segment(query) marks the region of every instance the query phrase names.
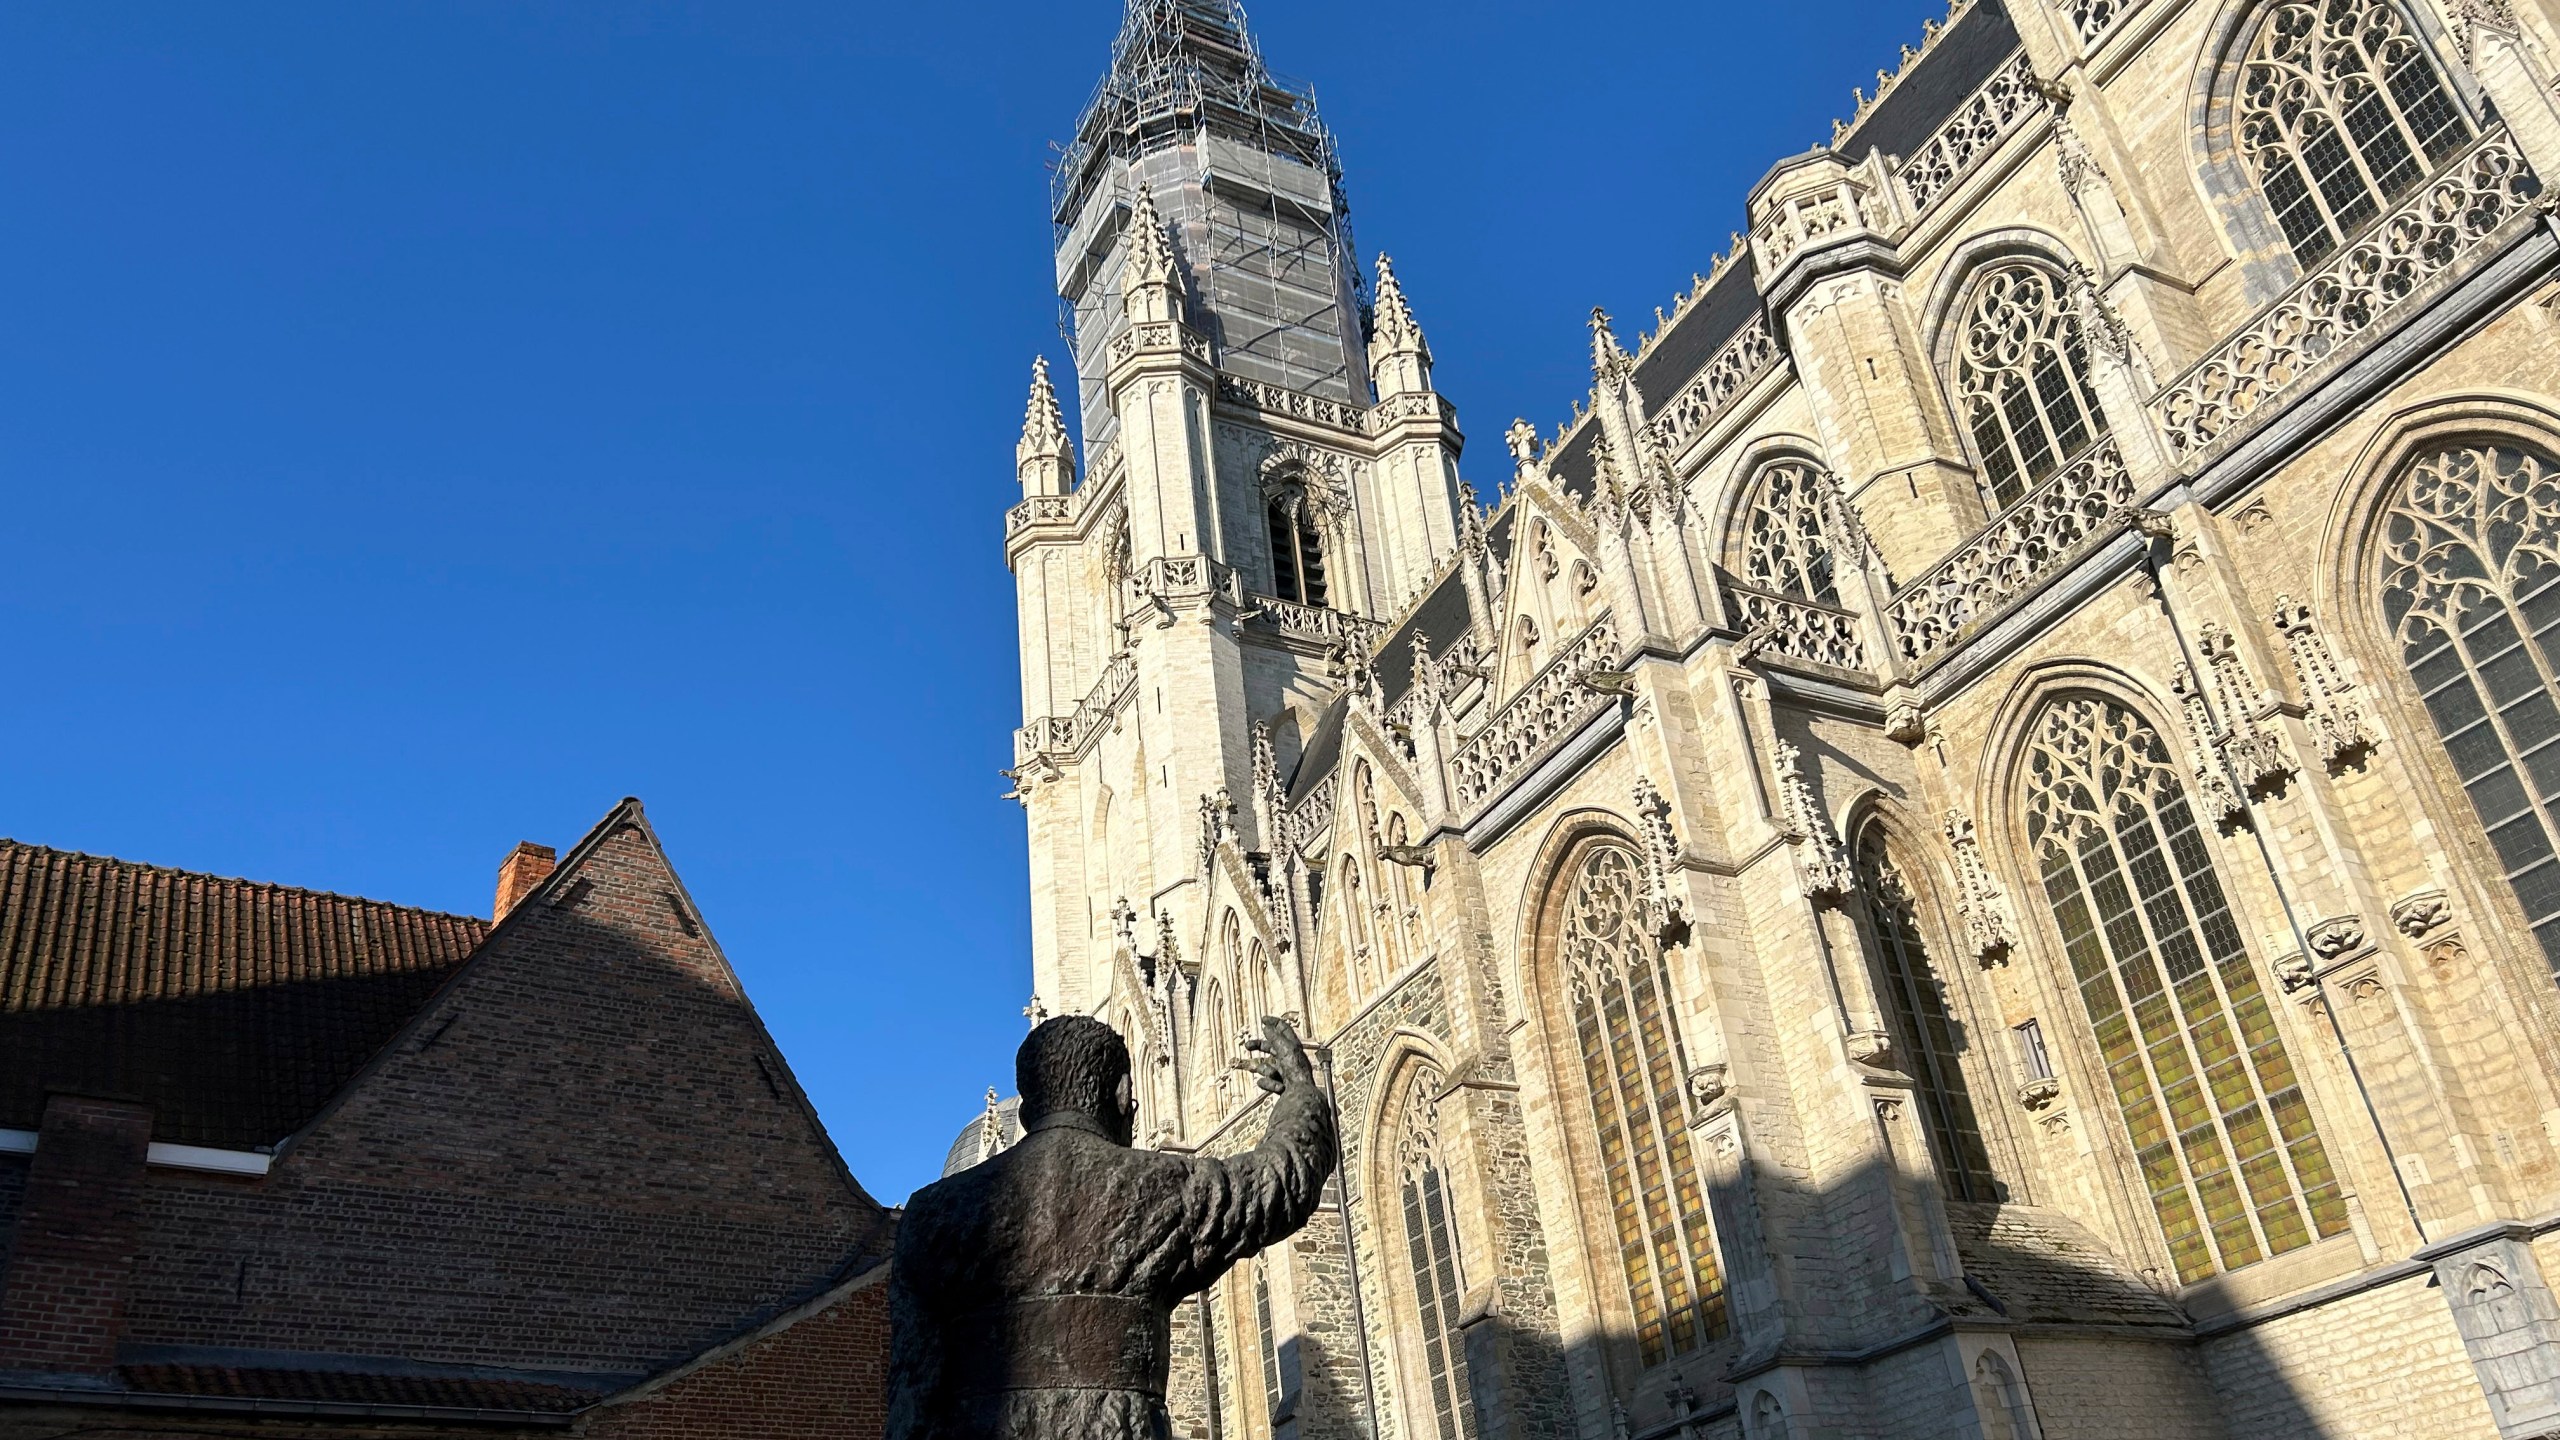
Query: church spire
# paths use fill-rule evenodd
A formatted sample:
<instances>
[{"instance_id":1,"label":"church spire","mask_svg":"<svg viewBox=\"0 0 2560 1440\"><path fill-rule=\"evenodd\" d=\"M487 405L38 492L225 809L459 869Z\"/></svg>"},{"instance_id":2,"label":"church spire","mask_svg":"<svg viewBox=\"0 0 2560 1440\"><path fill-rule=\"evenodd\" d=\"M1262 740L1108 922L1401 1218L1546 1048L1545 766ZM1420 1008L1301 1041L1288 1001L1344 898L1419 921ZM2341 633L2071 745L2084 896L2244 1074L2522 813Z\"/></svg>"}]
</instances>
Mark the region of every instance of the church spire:
<instances>
[{"instance_id":1,"label":"church spire","mask_svg":"<svg viewBox=\"0 0 2560 1440\"><path fill-rule=\"evenodd\" d=\"M1017 471L1026 497L1067 495L1074 485L1074 455L1065 427L1061 404L1051 381L1045 356L1034 361L1032 385L1022 434L1017 450Z\"/></svg>"},{"instance_id":2,"label":"church spire","mask_svg":"<svg viewBox=\"0 0 2560 1440\"><path fill-rule=\"evenodd\" d=\"M1130 324L1144 324L1180 319L1182 312L1183 285L1166 226L1155 204L1152 191L1140 179L1127 230L1127 256L1120 281Z\"/></svg>"},{"instance_id":3,"label":"church spire","mask_svg":"<svg viewBox=\"0 0 2560 1440\"><path fill-rule=\"evenodd\" d=\"M1593 368L1595 377L1603 386L1613 386L1626 379L1633 369L1632 362L1613 332L1611 318L1605 310L1595 306L1590 320Z\"/></svg>"},{"instance_id":4,"label":"church spire","mask_svg":"<svg viewBox=\"0 0 2560 1440\"><path fill-rule=\"evenodd\" d=\"M1370 350L1370 362L1374 392L1381 397L1430 392L1432 359L1428 344L1393 270L1391 258L1381 253L1377 261L1377 285Z\"/></svg>"}]
</instances>

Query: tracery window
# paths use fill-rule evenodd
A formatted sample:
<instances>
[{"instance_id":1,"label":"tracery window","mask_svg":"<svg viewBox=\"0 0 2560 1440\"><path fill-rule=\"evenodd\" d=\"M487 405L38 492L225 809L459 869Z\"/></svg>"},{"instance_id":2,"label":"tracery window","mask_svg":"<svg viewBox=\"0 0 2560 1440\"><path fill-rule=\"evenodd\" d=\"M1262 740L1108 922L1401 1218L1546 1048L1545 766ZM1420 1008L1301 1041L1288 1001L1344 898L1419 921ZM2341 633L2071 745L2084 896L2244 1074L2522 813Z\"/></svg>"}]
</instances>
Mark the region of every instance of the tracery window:
<instances>
[{"instance_id":1,"label":"tracery window","mask_svg":"<svg viewBox=\"0 0 2560 1440\"><path fill-rule=\"evenodd\" d=\"M2181 1281L2188 1284L2346 1231L2346 1204L2178 773L2159 734L2135 713L2099 697L2073 697L2050 704L2037 723L2030 753L2026 824L2031 850L2125 1128Z\"/></svg>"},{"instance_id":2,"label":"tracery window","mask_svg":"<svg viewBox=\"0 0 2560 1440\"><path fill-rule=\"evenodd\" d=\"M1644 918L1642 865L1629 849L1605 844L1591 848L1577 865L1560 922L1560 945L1602 1164L1612 1198L1618 1250L1643 1363L1649 1366L1723 1336L1728 1324L1726 1300L1704 1193L1690 1140L1680 1085L1686 1068L1669 1008L1667 970Z\"/></svg>"},{"instance_id":3,"label":"tracery window","mask_svg":"<svg viewBox=\"0 0 2560 1440\"><path fill-rule=\"evenodd\" d=\"M2393 0L2295 0L2270 9L2242 65L2237 106L2239 144L2297 259L2308 269L2469 141L2473 131L2421 41Z\"/></svg>"},{"instance_id":4,"label":"tracery window","mask_svg":"<svg viewBox=\"0 0 2560 1440\"><path fill-rule=\"evenodd\" d=\"M1304 487L1292 486L1270 497L1266 506L1266 528L1273 564L1275 593L1282 600L1318 607L1327 605L1327 586L1323 539Z\"/></svg>"},{"instance_id":5,"label":"tracery window","mask_svg":"<svg viewBox=\"0 0 2560 1440\"><path fill-rule=\"evenodd\" d=\"M1259 1346L1259 1365L1262 1373L1267 1417L1276 1419L1281 1410L1285 1392L1279 1363L1278 1343L1266 1262L1257 1256L1252 1264L1254 1288L1254 1303Z\"/></svg>"},{"instance_id":6,"label":"tracery window","mask_svg":"<svg viewBox=\"0 0 2560 1440\"><path fill-rule=\"evenodd\" d=\"M1947 1196L1962 1201L1987 1202L2000 1198L1978 1119L1961 1065L1963 1035L1949 1003L1947 982L1939 973L1922 935L1916 892L1890 856L1883 827L1872 822L1862 829L1855 854L1880 961L1882 991L1899 1053L1908 1056L1911 1073L1917 1081L1925 1132Z\"/></svg>"},{"instance_id":7,"label":"tracery window","mask_svg":"<svg viewBox=\"0 0 2560 1440\"><path fill-rule=\"evenodd\" d=\"M1437 1440L1460 1440L1474 1432L1459 1322L1464 1289L1441 1154L1436 1098L1445 1083L1436 1068L1420 1067L1410 1082L1397 1142L1400 1197L1433 1425Z\"/></svg>"},{"instance_id":8,"label":"tracery window","mask_svg":"<svg viewBox=\"0 0 2560 1440\"><path fill-rule=\"evenodd\" d=\"M1799 460L1783 460L1764 466L1757 479L1745 525L1744 579L1754 588L1837 607L1840 602L1833 575L1833 553L1823 527L1821 487L1825 480L1814 466Z\"/></svg>"},{"instance_id":9,"label":"tracery window","mask_svg":"<svg viewBox=\"0 0 2560 1440\"><path fill-rule=\"evenodd\" d=\"M2383 612L2427 711L2550 964L2560 970L2560 749L2560 543L2560 462L2511 444L2473 443L2437 449L2409 465L2384 516L2380 582Z\"/></svg>"},{"instance_id":10,"label":"tracery window","mask_svg":"<svg viewBox=\"0 0 2560 1440\"><path fill-rule=\"evenodd\" d=\"M2106 421L2087 378L2090 363L2079 319L2054 272L2025 262L2008 262L1992 268L1977 280L1964 314L1964 329L1957 361L1958 400L1983 469L1985 499L1994 510L2005 509L2106 433Z\"/></svg>"}]
</instances>

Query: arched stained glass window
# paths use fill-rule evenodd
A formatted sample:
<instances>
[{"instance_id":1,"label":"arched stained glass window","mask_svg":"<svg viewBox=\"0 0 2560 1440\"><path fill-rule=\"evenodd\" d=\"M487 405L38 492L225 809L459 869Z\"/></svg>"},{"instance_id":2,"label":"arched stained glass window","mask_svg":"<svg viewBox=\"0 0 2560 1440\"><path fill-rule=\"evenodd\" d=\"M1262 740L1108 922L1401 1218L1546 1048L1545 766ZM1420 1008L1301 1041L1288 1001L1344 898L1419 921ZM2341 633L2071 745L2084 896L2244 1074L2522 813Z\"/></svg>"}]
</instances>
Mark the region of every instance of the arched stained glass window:
<instances>
[{"instance_id":1,"label":"arched stained glass window","mask_svg":"<svg viewBox=\"0 0 2560 1440\"><path fill-rule=\"evenodd\" d=\"M2296 0L2270 8L2242 66L2237 103L2239 144L2299 263L2307 268L2327 255L2471 139L2472 129L2407 18L2391 0Z\"/></svg>"},{"instance_id":2,"label":"arched stained glass window","mask_svg":"<svg viewBox=\"0 0 2560 1440\"><path fill-rule=\"evenodd\" d=\"M1281 1411L1285 1392L1279 1357L1279 1345L1266 1260L1258 1256L1252 1263L1256 1325L1259 1344L1259 1366L1262 1376L1267 1418L1276 1419Z\"/></svg>"},{"instance_id":3,"label":"arched stained glass window","mask_svg":"<svg viewBox=\"0 0 2560 1440\"><path fill-rule=\"evenodd\" d=\"M1833 554L1822 524L1822 475L1812 464L1799 460L1783 460L1766 465L1757 476L1745 525L1744 582L1755 588L1837 607L1840 602L1833 575Z\"/></svg>"},{"instance_id":4,"label":"arched stained glass window","mask_svg":"<svg viewBox=\"0 0 2560 1440\"><path fill-rule=\"evenodd\" d=\"M2022 261L1993 266L1977 280L1966 309L1956 372L1959 403L1982 467L1985 500L1995 511L2007 508L2106 433L2106 420L2088 380L2089 360L2078 316L2067 302L2060 277L2048 270Z\"/></svg>"},{"instance_id":5,"label":"arched stained glass window","mask_svg":"<svg viewBox=\"0 0 2560 1440\"><path fill-rule=\"evenodd\" d=\"M2549 962L2560 970L2560 859L2555 859L2555 836L2560 836L2560 595L2560 465L2541 454L2509 444L2479 443L2440 448L2413 461L2401 479L2383 521L2380 588L2384 614L2424 704Z\"/></svg>"},{"instance_id":6,"label":"arched stained glass window","mask_svg":"<svg viewBox=\"0 0 2560 1440\"><path fill-rule=\"evenodd\" d=\"M1727 1306L1707 1206L1687 1127L1681 1085L1686 1070L1669 1008L1667 973L1643 916L1641 864L1628 849L1603 843L1587 851L1577 866L1560 921L1560 948L1603 1167L1612 1198L1618 1249L1644 1365L1695 1349L1727 1331Z\"/></svg>"},{"instance_id":7,"label":"arched stained glass window","mask_svg":"<svg viewBox=\"0 0 2560 1440\"><path fill-rule=\"evenodd\" d=\"M1898 1047L1920 1087L1921 1111L1933 1158L1949 1198L1986 1203L2000 1198L1977 1115L1961 1065L1964 1034L1949 1002L1947 982L1940 976L1922 935L1916 894L1889 853L1884 827L1870 822L1861 832L1855 854L1878 951L1880 986Z\"/></svg>"},{"instance_id":8,"label":"arched stained glass window","mask_svg":"<svg viewBox=\"0 0 2560 1440\"><path fill-rule=\"evenodd\" d=\"M1444 1084L1441 1074L1428 1066L1418 1069L1410 1083L1397 1140L1401 1206L1432 1418L1432 1434L1439 1440L1461 1440L1474 1432L1461 1336L1458 1327L1465 1286L1441 1154L1436 1098Z\"/></svg>"},{"instance_id":9,"label":"arched stained glass window","mask_svg":"<svg viewBox=\"0 0 2560 1440\"><path fill-rule=\"evenodd\" d=\"M2038 719L2030 752L2026 823L2033 856L2126 1131L2182 1282L2191 1283L2344 1232L2348 1220L2343 1195L2181 782L2160 735L2135 713L2099 697L2074 697L2052 703Z\"/></svg>"},{"instance_id":10,"label":"arched stained glass window","mask_svg":"<svg viewBox=\"0 0 2560 1440\"><path fill-rule=\"evenodd\" d=\"M1282 600L1318 607L1327 605L1327 587L1322 535L1304 488L1293 486L1271 497L1266 506L1266 528L1273 563L1275 594Z\"/></svg>"}]
</instances>

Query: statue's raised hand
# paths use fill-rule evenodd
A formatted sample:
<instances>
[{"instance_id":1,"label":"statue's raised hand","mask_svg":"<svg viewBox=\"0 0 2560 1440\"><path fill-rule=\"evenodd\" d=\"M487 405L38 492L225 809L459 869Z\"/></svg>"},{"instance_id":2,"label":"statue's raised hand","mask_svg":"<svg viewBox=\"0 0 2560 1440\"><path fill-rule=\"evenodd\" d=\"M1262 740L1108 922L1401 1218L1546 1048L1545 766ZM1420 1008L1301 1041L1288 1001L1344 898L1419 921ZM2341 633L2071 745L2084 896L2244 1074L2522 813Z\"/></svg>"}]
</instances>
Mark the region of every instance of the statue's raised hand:
<instances>
[{"instance_id":1,"label":"statue's raised hand","mask_svg":"<svg viewBox=\"0 0 2560 1440\"><path fill-rule=\"evenodd\" d=\"M1276 1095L1293 1086L1314 1084L1312 1066L1296 1031L1288 1021L1275 1017L1265 1017L1261 1037L1248 1041L1246 1062L1264 1091Z\"/></svg>"}]
</instances>

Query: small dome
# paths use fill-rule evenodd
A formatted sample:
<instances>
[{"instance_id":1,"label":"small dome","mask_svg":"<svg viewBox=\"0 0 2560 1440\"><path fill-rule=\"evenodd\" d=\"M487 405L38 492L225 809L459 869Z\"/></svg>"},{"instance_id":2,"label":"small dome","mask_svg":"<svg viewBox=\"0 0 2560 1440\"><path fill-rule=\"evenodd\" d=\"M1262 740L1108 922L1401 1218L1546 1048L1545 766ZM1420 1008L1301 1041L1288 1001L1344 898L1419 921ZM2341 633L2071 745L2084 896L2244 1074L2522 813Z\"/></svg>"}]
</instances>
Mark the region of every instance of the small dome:
<instances>
[{"instance_id":1,"label":"small dome","mask_svg":"<svg viewBox=\"0 0 2560 1440\"><path fill-rule=\"evenodd\" d=\"M992 1087L987 1093L984 1111L964 1128L951 1146L941 1173L946 1178L978 1164L1018 1142L1023 1132L1018 1118L1020 1103L1018 1097L1000 1098Z\"/></svg>"}]
</instances>

